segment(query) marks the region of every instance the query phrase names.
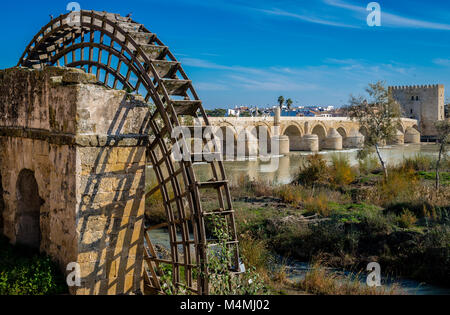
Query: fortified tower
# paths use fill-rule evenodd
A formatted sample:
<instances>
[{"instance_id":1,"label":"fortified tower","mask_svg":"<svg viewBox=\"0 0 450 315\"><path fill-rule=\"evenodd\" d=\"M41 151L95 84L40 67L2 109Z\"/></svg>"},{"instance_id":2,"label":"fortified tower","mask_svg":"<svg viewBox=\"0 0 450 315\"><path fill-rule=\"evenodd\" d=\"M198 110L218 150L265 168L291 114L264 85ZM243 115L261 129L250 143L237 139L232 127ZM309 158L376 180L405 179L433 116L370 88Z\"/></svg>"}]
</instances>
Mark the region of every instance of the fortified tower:
<instances>
[{"instance_id":1,"label":"fortified tower","mask_svg":"<svg viewBox=\"0 0 450 315\"><path fill-rule=\"evenodd\" d=\"M389 88L395 100L399 102L402 108L404 117L410 118L418 120L420 132L421 132L423 141L435 140L437 133L435 127L435 123L445 119L444 100L445 90L444 85L423 85L419 86L394 86Z\"/></svg>"}]
</instances>

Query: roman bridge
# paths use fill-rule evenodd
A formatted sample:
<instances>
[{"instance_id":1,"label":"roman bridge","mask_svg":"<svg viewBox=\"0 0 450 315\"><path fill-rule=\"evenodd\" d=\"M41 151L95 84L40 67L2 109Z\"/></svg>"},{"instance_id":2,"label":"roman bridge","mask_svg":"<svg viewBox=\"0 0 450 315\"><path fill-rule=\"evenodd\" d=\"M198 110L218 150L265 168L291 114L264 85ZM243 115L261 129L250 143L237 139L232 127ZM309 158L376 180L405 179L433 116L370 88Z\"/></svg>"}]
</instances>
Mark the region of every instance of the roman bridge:
<instances>
[{"instance_id":1,"label":"roman bridge","mask_svg":"<svg viewBox=\"0 0 450 315\"><path fill-rule=\"evenodd\" d=\"M364 142L364 138L367 133L364 127L361 128L359 123L349 118L342 117L336 118L308 117L281 117L278 115L275 117L235 118L208 118L213 127L213 131L222 141L225 147L228 147L227 139L232 139L228 136L231 134L234 138L235 146L244 138L246 143L246 154L255 155L260 146L259 142L262 133L266 133L267 138L272 140L275 136L280 143L280 153L285 154L291 151L305 151L338 150L361 147ZM417 120L402 118L397 125L397 134L394 141L390 144L420 143L420 134L418 130L418 124Z\"/></svg>"}]
</instances>

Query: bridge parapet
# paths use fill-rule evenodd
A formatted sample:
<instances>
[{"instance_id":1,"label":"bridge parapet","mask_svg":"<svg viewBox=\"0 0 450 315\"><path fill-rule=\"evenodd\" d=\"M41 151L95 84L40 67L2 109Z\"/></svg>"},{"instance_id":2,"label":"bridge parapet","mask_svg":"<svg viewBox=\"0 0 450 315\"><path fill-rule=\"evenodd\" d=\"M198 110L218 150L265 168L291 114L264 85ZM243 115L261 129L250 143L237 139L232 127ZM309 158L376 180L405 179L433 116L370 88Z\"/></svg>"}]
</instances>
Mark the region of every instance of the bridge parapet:
<instances>
[{"instance_id":1,"label":"bridge parapet","mask_svg":"<svg viewBox=\"0 0 450 315\"><path fill-rule=\"evenodd\" d=\"M315 151L316 147L316 139L310 135L315 135L318 139L320 149L340 150L344 148L359 148L363 145L365 130L361 128L359 123L348 117L280 117L279 124L275 125L275 120L278 122L274 117L245 117L241 118L231 117L209 118L212 126L217 129L226 127L229 132L233 132L236 138L243 132L251 132L252 129L258 126L263 126L271 130L271 136L275 136L279 135L289 137L290 146L290 151ZM398 134L395 143L400 144L402 143L401 139L403 134L406 143L417 143L417 136L411 133L415 133L411 130L408 137L406 134L409 129L419 130L417 120L406 118L402 118L399 123L398 130L402 135ZM257 146L257 144L248 144L250 145Z\"/></svg>"}]
</instances>

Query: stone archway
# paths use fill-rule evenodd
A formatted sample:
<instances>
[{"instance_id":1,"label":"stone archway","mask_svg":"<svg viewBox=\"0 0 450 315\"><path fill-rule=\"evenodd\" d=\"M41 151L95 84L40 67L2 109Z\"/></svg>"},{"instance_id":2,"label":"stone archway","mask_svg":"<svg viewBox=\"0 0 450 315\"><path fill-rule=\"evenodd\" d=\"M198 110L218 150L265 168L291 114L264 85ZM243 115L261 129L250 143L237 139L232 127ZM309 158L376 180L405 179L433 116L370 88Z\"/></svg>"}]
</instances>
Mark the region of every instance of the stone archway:
<instances>
[{"instance_id":1,"label":"stone archway","mask_svg":"<svg viewBox=\"0 0 450 315\"><path fill-rule=\"evenodd\" d=\"M237 153L237 137L236 133L232 127L228 126L222 126L216 131L216 135L220 143L221 148L221 152L227 159L231 159L235 157Z\"/></svg>"},{"instance_id":2,"label":"stone archway","mask_svg":"<svg viewBox=\"0 0 450 315\"><path fill-rule=\"evenodd\" d=\"M319 149L323 148L324 142L327 136L326 129L320 124L318 125L317 125L313 128L312 133L313 134L317 135L319 139Z\"/></svg>"},{"instance_id":3,"label":"stone archway","mask_svg":"<svg viewBox=\"0 0 450 315\"><path fill-rule=\"evenodd\" d=\"M345 131L344 127L339 127L337 130L337 131L342 137L344 141L346 139L348 135L346 129Z\"/></svg>"},{"instance_id":4,"label":"stone archway","mask_svg":"<svg viewBox=\"0 0 450 315\"><path fill-rule=\"evenodd\" d=\"M40 215L40 211L43 201L39 195L39 188L33 172L24 168L20 173L18 177L16 189L17 203L17 210L15 220L16 243L39 249L41 240Z\"/></svg>"},{"instance_id":5,"label":"stone archway","mask_svg":"<svg viewBox=\"0 0 450 315\"><path fill-rule=\"evenodd\" d=\"M302 149L302 135L301 131L298 127L294 125L290 125L284 132L283 135L287 136L289 137L290 145L290 151L301 151Z\"/></svg>"},{"instance_id":6,"label":"stone archway","mask_svg":"<svg viewBox=\"0 0 450 315\"><path fill-rule=\"evenodd\" d=\"M256 136L258 140L258 154L261 155L267 155L271 153L272 149L271 145L271 141L272 137L270 128L266 125L262 124L256 126L253 130L254 133L256 130Z\"/></svg>"}]
</instances>

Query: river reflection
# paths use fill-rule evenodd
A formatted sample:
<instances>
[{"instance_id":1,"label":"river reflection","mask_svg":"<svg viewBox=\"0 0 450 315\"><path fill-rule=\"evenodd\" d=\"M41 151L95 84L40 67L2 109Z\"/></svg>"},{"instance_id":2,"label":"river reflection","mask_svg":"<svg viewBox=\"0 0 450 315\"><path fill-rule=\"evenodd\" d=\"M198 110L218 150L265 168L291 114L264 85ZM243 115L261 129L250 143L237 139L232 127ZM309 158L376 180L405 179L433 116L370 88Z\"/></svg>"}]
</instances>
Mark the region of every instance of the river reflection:
<instances>
[{"instance_id":1,"label":"river reflection","mask_svg":"<svg viewBox=\"0 0 450 315\"><path fill-rule=\"evenodd\" d=\"M286 184L291 183L298 171L301 164L307 156L313 154L308 152L293 152L286 156L275 158L272 162L266 162L256 158L251 158L239 161L228 161L224 162L225 168L229 179L232 183L237 181L244 173L251 178L265 181L276 184ZM438 157L439 146L435 144L409 144L400 146L389 146L382 148L381 152L384 159L391 165L397 164L407 157L413 157L419 154L427 156ZM333 155L343 155L348 157L352 165L358 165L356 148L351 150L335 151L326 151L320 152L327 160L331 160ZM209 166L205 164L195 164L195 168L200 180L209 180ZM279 167L273 167L274 165Z\"/></svg>"}]
</instances>

